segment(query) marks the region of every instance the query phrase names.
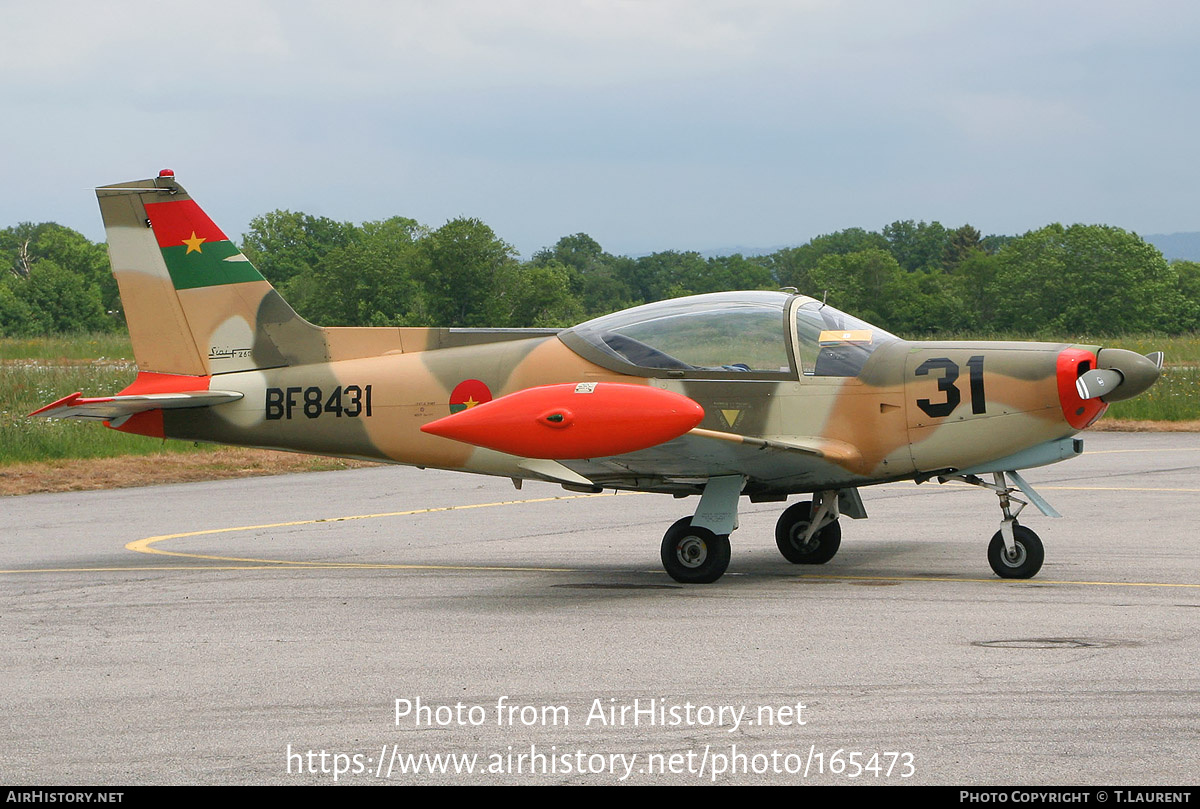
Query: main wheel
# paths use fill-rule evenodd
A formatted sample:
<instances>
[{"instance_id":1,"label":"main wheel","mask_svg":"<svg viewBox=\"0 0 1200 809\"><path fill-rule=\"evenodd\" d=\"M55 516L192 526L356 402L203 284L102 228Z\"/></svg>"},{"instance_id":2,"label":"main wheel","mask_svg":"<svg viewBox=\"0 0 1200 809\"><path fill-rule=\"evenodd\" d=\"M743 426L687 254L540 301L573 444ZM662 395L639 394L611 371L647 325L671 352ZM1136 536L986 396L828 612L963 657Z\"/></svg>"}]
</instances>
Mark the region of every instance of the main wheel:
<instances>
[{"instance_id":1,"label":"main wheel","mask_svg":"<svg viewBox=\"0 0 1200 809\"><path fill-rule=\"evenodd\" d=\"M682 583L711 583L720 578L725 572L729 564L731 553L728 535L717 535L708 529L692 526L690 517L675 522L665 534L661 546L661 559L666 572L675 580Z\"/></svg>"},{"instance_id":2,"label":"main wheel","mask_svg":"<svg viewBox=\"0 0 1200 809\"><path fill-rule=\"evenodd\" d=\"M836 520L816 532L806 544L804 539L812 520L812 501L805 501L793 505L784 511L778 520L775 532L777 545L784 558L795 564L824 564L835 556L840 546L841 536L840 524Z\"/></svg>"},{"instance_id":3,"label":"main wheel","mask_svg":"<svg viewBox=\"0 0 1200 809\"><path fill-rule=\"evenodd\" d=\"M991 540L988 550L988 560L994 572L1002 578L1019 579L1029 579L1038 573L1044 561L1044 550L1042 542L1035 532L1014 522L1013 527L1015 546L1013 555L1008 554L1001 531L997 532Z\"/></svg>"}]
</instances>

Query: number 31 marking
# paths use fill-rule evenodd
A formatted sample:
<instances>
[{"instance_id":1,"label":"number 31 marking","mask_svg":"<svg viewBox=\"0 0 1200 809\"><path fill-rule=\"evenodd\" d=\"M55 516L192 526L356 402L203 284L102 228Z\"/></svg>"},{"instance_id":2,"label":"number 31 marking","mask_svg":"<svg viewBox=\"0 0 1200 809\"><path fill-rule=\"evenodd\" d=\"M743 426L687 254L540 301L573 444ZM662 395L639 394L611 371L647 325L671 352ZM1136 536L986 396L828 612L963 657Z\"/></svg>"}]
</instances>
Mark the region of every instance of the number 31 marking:
<instances>
[{"instance_id":1,"label":"number 31 marking","mask_svg":"<svg viewBox=\"0 0 1200 809\"><path fill-rule=\"evenodd\" d=\"M938 380L938 390L945 394L945 401L936 403L927 398L918 399L916 405L931 417L938 418L947 416L961 403L961 394L956 384L960 371L959 366L949 358L932 358L922 363L914 372L917 376L927 375L932 371L940 369L944 372ZM972 414L982 414L986 412L986 400L984 388L983 366L984 360L983 355L974 355L968 361L970 394Z\"/></svg>"}]
</instances>

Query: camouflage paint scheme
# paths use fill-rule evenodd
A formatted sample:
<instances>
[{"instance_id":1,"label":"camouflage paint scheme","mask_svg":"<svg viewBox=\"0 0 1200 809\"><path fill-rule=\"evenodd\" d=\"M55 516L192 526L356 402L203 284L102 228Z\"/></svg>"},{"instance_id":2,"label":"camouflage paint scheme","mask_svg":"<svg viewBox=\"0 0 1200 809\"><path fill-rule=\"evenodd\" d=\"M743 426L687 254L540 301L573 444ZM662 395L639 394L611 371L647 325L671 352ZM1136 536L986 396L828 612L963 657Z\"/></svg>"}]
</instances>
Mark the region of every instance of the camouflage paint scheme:
<instances>
[{"instance_id":1,"label":"camouflage paint scheme","mask_svg":"<svg viewBox=\"0 0 1200 809\"><path fill-rule=\"evenodd\" d=\"M50 417L98 418L117 430L156 436L333 455L553 482L574 490L626 489L686 495L713 492L691 523L726 537L735 526L738 497L775 501L800 492L836 494L849 516L864 517L854 487L896 480L1011 470L1070 457L1081 449L1065 440L1103 415L1104 400L1080 398L1074 380L1098 364L1099 346L1004 342L947 343L880 340L855 375L815 375L798 342L794 313L813 299L784 293L746 293L779 296L788 366L768 373L728 367L685 370L637 366L606 353L581 330L488 330L433 328L319 328L299 317L167 172L157 178L97 188L113 270L121 291L139 373L137 381L115 398L67 398L38 412ZM452 412L531 387L580 381L654 386L685 395L701 405L706 413L699 427L663 444L621 455L596 458L523 458L423 433L421 427ZM802 520L801 539L808 542L830 523L811 529ZM1134 372L1146 388L1154 379L1142 362ZM709 296L722 305L736 293ZM708 487L714 479L734 482Z\"/></svg>"}]
</instances>

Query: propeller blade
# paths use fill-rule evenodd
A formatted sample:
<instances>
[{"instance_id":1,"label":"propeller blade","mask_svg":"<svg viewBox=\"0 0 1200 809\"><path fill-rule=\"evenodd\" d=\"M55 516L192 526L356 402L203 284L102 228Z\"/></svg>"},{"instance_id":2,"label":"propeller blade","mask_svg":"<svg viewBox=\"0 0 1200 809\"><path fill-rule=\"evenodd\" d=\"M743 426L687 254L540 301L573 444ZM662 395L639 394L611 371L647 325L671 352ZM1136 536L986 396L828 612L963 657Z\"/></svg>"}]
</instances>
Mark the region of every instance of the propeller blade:
<instances>
[{"instance_id":1,"label":"propeller blade","mask_svg":"<svg viewBox=\"0 0 1200 809\"><path fill-rule=\"evenodd\" d=\"M1076 388L1080 398L1086 400L1103 396L1112 393L1122 382L1123 378L1119 371L1111 370L1092 369L1079 376L1076 382Z\"/></svg>"}]
</instances>

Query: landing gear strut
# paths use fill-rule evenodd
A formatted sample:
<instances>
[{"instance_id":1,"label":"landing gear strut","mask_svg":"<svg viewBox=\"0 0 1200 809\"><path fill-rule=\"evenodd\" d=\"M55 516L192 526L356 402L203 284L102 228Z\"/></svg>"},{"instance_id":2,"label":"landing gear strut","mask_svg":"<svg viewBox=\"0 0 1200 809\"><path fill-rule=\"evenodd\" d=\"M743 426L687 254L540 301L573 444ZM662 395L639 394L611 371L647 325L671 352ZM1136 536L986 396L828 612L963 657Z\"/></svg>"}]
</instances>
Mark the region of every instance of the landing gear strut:
<instances>
[{"instance_id":1,"label":"landing gear strut","mask_svg":"<svg viewBox=\"0 0 1200 809\"><path fill-rule=\"evenodd\" d=\"M839 522L838 498L836 492L821 492L815 501L806 501L795 504L784 511L778 520L775 531L777 546L783 557L794 564L824 564L834 557L840 547L841 529Z\"/></svg>"},{"instance_id":2,"label":"landing gear strut","mask_svg":"<svg viewBox=\"0 0 1200 809\"><path fill-rule=\"evenodd\" d=\"M695 515L675 522L664 536L661 547L661 560L667 574L680 583L712 583L726 572L731 556L729 536L737 526L738 501L745 481L744 475L711 477L706 483Z\"/></svg>"},{"instance_id":3,"label":"landing gear strut","mask_svg":"<svg viewBox=\"0 0 1200 809\"><path fill-rule=\"evenodd\" d=\"M992 538L988 550L988 560L994 572L1002 578L1019 579L1030 579L1039 572L1044 560L1044 547L1038 535L1030 529L1018 523L1017 517L1028 503L1012 495L1019 490L1047 516L1061 517L1016 471L999 471L993 473L993 483L988 483L974 474L942 477L938 481L954 480L990 490L998 496L1003 517L1000 529ZM1014 487L1008 485L1006 475L1018 485Z\"/></svg>"}]
</instances>

